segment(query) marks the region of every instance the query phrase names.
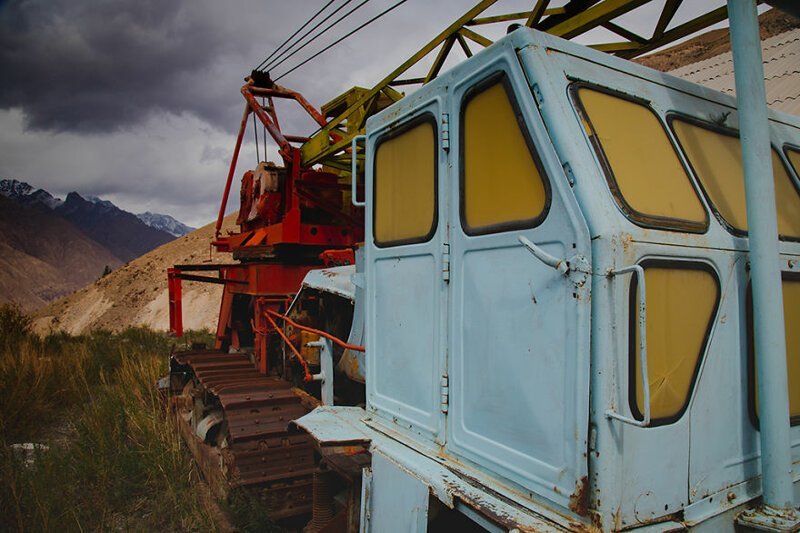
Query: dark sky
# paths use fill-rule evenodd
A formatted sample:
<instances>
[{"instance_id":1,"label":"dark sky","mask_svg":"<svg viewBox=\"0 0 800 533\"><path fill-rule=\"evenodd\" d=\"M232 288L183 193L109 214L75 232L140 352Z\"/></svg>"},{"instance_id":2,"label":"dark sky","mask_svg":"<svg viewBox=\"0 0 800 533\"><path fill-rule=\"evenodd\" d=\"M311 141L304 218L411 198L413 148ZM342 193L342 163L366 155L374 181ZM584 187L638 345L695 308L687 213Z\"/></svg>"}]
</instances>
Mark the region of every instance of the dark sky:
<instances>
[{"instance_id":1,"label":"dark sky","mask_svg":"<svg viewBox=\"0 0 800 533\"><path fill-rule=\"evenodd\" d=\"M62 197L70 191L103 197L134 213L146 210L170 214L191 225L203 225L215 217L244 103L239 91L244 76L325 3L321 1L215 0L0 0L0 177L22 179ZM301 92L317 107L354 85L368 86L381 78L474 4L470 0L408 0L405 4L316 60L281 80L281 84ZM291 66L396 2L391 0L373 0L281 67ZM663 0L657 0L654 5L623 20L631 29L647 33ZM681 7L674 25L725 2L720 0L695 0ZM282 125L287 132L306 136L315 128L298 113L287 112ZM529 9L533 1L500 0L493 10L505 13ZM236 178L256 161L251 131ZM336 16L361 3L356 0ZM603 39L599 31L586 39ZM335 0L332 10L345 0Z\"/></svg>"}]
</instances>

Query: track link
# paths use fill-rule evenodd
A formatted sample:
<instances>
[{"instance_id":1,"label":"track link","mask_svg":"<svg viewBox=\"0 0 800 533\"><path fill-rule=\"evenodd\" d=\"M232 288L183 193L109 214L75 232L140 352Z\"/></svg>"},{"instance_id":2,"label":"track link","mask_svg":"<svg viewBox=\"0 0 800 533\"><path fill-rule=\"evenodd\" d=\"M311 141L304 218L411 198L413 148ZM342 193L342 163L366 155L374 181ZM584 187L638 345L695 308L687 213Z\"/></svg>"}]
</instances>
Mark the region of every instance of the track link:
<instances>
[{"instance_id":1,"label":"track link","mask_svg":"<svg viewBox=\"0 0 800 533\"><path fill-rule=\"evenodd\" d=\"M175 404L178 418L189 424L194 438L202 442L190 447L199 463L215 463L208 460L209 455L219 454L221 474L206 473L207 478L224 478L229 488L246 487L257 490L273 520L309 513L312 507L311 491L313 474L316 470L313 442L307 434L289 430L289 422L309 412L286 380L261 375L245 355L208 350L194 350L174 353L171 357L171 379L173 391L184 395ZM214 440L222 444L219 450L204 449L214 447L208 436L203 441L196 430L198 424L207 414L221 410L224 422L219 426L224 433ZM218 490L221 495L228 490Z\"/></svg>"}]
</instances>

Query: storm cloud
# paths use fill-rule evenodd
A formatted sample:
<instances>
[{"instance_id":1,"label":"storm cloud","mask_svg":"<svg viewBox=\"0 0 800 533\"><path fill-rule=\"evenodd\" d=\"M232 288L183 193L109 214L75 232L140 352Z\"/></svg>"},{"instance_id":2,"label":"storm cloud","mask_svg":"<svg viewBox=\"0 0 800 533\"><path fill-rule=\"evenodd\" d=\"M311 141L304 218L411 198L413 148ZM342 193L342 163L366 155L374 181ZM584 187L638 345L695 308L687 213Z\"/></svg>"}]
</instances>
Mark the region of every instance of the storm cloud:
<instances>
[{"instance_id":1,"label":"storm cloud","mask_svg":"<svg viewBox=\"0 0 800 533\"><path fill-rule=\"evenodd\" d=\"M77 1L73 0L11 0L0 7L0 70L6 74L0 88L0 109L20 108L24 111L27 129L63 132L101 133L140 126L154 113L191 113L215 127L233 128L240 110L237 90L246 74L293 29L301 24L318 7L312 2L241 2L140 0L133 2L118 0ZM335 69L329 82L313 75L315 87L322 83L336 90L349 75L345 68ZM373 14L382 5L363 9L364 15ZM370 49L377 52L385 47L373 42ZM310 46L299 57L309 55L316 47ZM365 54L378 66L381 58ZM380 42L391 44L384 32ZM350 27L361 17L354 15ZM418 23L410 33L420 30Z\"/></svg>"},{"instance_id":2,"label":"storm cloud","mask_svg":"<svg viewBox=\"0 0 800 533\"><path fill-rule=\"evenodd\" d=\"M221 124L226 115L219 105L222 92L219 83L209 83L207 76L214 73L228 58L240 58L250 50L249 41L239 38L225 22L223 3L165 2L158 0L83 2L64 0L9 1L0 11L0 69L8 75L0 87L0 106L24 108L28 128L58 131L104 132L141 125L153 112L193 113L213 124ZM242 80L237 75L234 83Z\"/></svg>"}]
</instances>

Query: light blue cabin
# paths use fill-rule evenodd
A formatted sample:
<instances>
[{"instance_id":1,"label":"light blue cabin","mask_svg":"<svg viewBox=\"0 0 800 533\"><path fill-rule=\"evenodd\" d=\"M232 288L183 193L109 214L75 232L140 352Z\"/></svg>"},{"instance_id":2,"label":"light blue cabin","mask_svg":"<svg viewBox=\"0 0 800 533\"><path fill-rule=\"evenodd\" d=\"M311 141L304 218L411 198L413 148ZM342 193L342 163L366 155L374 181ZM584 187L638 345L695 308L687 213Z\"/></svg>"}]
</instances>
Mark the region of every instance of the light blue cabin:
<instances>
[{"instance_id":1,"label":"light blue cabin","mask_svg":"<svg viewBox=\"0 0 800 533\"><path fill-rule=\"evenodd\" d=\"M365 261L367 408L322 407L297 422L323 443L337 440L369 440L373 463L363 479L361 527L366 531L425 531L441 508L457 509L488 530L620 530L648 526L650 532L688 528L711 531L733 530L735 514L754 504L761 492L759 426L755 379L747 229L737 112L734 98L534 30L519 29L367 121ZM771 111L769 118L775 180L786 332L792 459L800 456L800 386L800 118Z\"/></svg>"}]
</instances>

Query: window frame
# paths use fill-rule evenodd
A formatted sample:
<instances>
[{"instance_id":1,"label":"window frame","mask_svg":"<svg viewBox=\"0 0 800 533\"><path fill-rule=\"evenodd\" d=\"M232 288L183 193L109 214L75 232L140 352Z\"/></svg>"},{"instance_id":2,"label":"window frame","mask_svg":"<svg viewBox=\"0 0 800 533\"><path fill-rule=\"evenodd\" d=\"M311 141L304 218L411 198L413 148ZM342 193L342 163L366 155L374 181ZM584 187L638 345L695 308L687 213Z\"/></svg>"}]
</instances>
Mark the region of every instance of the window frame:
<instances>
[{"instance_id":1,"label":"window frame","mask_svg":"<svg viewBox=\"0 0 800 533\"><path fill-rule=\"evenodd\" d=\"M781 150L779 151L783 157L786 166L789 171L790 180L798 187L798 180L800 180L800 167L796 168L789 157L789 151L796 152L800 157L800 146L790 143L784 143ZM793 170L796 179L793 179L792 172ZM797 190L800 194L800 189Z\"/></svg>"},{"instance_id":2,"label":"window frame","mask_svg":"<svg viewBox=\"0 0 800 533\"><path fill-rule=\"evenodd\" d=\"M580 119L585 120L592 130L592 134L585 132L606 178L606 184L614 199L617 206L626 218L636 225L644 228L686 233L705 234L711 225L708 211L703 202L703 194L685 161L673 133L659 114L652 106L650 100L606 87L580 80L572 82L568 89L569 93ZM633 208L627 201L619 186L614 172L600 141L597 137L595 127L579 95L579 89L587 89L596 91L640 105L651 113L659 124L690 184L704 213L704 221L701 223L688 220L642 213Z\"/></svg>"},{"instance_id":3,"label":"window frame","mask_svg":"<svg viewBox=\"0 0 800 533\"><path fill-rule=\"evenodd\" d=\"M760 432L760 421L756 409L756 404L755 400L756 396L755 352L754 337L754 317L752 283L752 279L749 279L746 290L745 303L747 346L747 394L748 416L753 427ZM781 282L787 280L800 282L800 272L785 271L781 270ZM790 426L792 427L800 425L800 415L792 416L790 411Z\"/></svg>"},{"instance_id":4,"label":"window frame","mask_svg":"<svg viewBox=\"0 0 800 533\"><path fill-rule=\"evenodd\" d=\"M387 248L406 245L426 243L432 240L437 231L439 220L439 131L437 118L432 111L425 111L407 121L395 126L390 126L389 131L380 135L374 144L373 151L374 155L372 163L373 178L372 197L372 240L374 245L379 248ZM428 233L420 236L390 241L379 241L375 232L377 217L377 208L378 176L377 167L379 148L386 142L398 137L420 125L426 123L430 124L433 129L433 212L432 222Z\"/></svg>"},{"instance_id":5,"label":"window frame","mask_svg":"<svg viewBox=\"0 0 800 533\"><path fill-rule=\"evenodd\" d=\"M667 121L670 130L686 162L706 201L718 221L732 236L748 238L749 230L740 230L732 226L721 214L707 192L699 175L685 151L673 126L673 120L680 120L708 130L741 140L739 130L711 122L680 112L670 112L667 116ZM796 191L800 196L800 188L792 177L791 169L787 165L791 166L785 153L773 144L770 138L770 148L776 154ZM800 237L787 236L779 234L779 241L800 242Z\"/></svg>"},{"instance_id":6,"label":"window frame","mask_svg":"<svg viewBox=\"0 0 800 533\"><path fill-rule=\"evenodd\" d=\"M651 417L651 424L647 427L658 427L672 424L680 420L687 410L694 395L700 371L707 354L713 328L719 314L722 294L720 279L716 269L710 264L704 261L693 259L685 260L673 258L646 258L637 263L644 271L646 277L646 268L668 268L674 270L699 270L711 274L717 288L713 311L708 322L684 403L680 410L672 416L657 418ZM645 418L637 406L636 387L636 380L639 373L636 340L636 332L638 328L638 299L636 295L636 289L638 285L638 276L632 276L629 285L628 326L628 402L631 413L634 419L641 421Z\"/></svg>"},{"instance_id":7,"label":"window frame","mask_svg":"<svg viewBox=\"0 0 800 533\"><path fill-rule=\"evenodd\" d=\"M498 70L485 77L471 86L462 96L459 108L459 171L459 216L461 228L464 234L471 237L505 232L515 230L532 229L537 227L545 221L549 213L552 203L552 191L549 176L531 135L523 113L509 78L509 73L504 70ZM545 201L541 212L535 217L527 219L502 222L473 228L468 224L466 216L465 171L465 114L468 104L478 95L497 83L501 84L510 103L529 153L538 171L544 187Z\"/></svg>"}]
</instances>

